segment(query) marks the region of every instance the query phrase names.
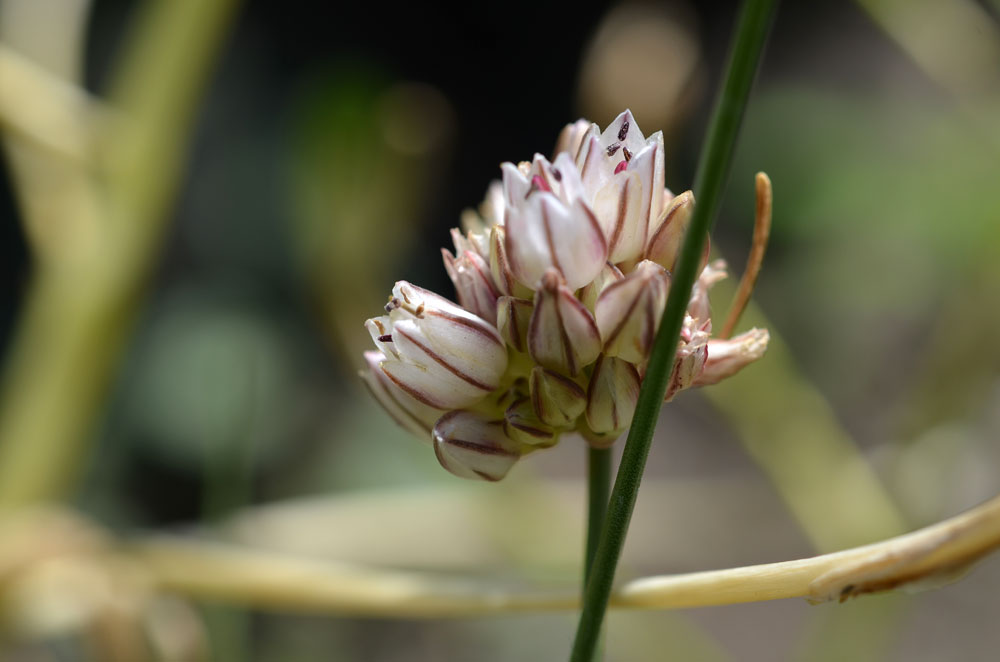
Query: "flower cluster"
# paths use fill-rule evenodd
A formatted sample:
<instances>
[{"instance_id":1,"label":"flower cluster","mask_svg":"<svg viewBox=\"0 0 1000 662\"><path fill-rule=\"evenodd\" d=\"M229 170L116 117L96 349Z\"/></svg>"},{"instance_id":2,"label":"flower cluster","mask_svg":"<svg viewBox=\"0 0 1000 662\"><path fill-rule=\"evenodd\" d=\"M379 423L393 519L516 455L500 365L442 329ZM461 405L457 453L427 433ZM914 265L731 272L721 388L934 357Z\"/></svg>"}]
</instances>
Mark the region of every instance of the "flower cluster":
<instances>
[{"instance_id":1,"label":"flower cluster","mask_svg":"<svg viewBox=\"0 0 1000 662\"><path fill-rule=\"evenodd\" d=\"M463 231L452 230L454 253L443 249L444 265L456 288L458 304L404 281L396 283L384 314L365 323L378 350L364 353L369 368L361 374L377 399L401 425L432 441L437 458L448 471L463 477L499 481L526 452L554 445L564 433L578 433L595 446L613 443L631 423L646 365L671 284L671 273L695 202L690 191L675 196L664 187L664 150L661 132L645 138L627 110L604 130L583 120L567 126L560 135L552 162L539 154L530 162L502 164L502 182L493 182L478 212L467 211L462 218ZM732 339L712 339L708 289L727 274L722 260L704 265L689 302L666 399L687 388L715 383L762 356L768 343L768 331L754 329Z\"/></svg>"}]
</instances>

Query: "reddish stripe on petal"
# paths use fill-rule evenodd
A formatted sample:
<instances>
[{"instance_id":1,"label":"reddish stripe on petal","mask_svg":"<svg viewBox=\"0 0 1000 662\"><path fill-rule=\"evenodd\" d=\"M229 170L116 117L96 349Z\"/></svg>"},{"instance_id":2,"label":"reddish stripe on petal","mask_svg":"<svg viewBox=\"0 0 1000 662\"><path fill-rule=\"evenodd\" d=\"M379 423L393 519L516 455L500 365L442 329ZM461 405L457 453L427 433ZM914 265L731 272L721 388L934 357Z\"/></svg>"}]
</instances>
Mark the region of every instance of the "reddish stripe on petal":
<instances>
[{"instance_id":1,"label":"reddish stripe on petal","mask_svg":"<svg viewBox=\"0 0 1000 662\"><path fill-rule=\"evenodd\" d=\"M448 409L442 403L432 400L422 392L417 390L400 380L380 366L384 375L394 384L402 390L413 397L420 402L426 405L439 409Z\"/></svg>"},{"instance_id":2,"label":"reddish stripe on petal","mask_svg":"<svg viewBox=\"0 0 1000 662\"><path fill-rule=\"evenodd\" d=\"M469 384L486 392L492 391L494 387L483 383L477 380L455 367L438 354L402 329L397 326L396 333L404 337L410 342L421 350L430 358L453 374Z\"/></svg>"},{"instance_id":3,"label":"reddish stripe on petal","mask_svg":"<svg viewBox=\"0 0 1000 662\"><path fill-rule=\"evenodd\" d=\"M451 438L442 439L442 443L466 450L492 456L509 457L520 458L519 454L502 448L485 445L479 442L470 441Z\"/></svg>"},{"instance_id":4,"label":"reddish stripe on petal","mask_svg":"<svg viewBox=\"0 0 1000 662\"><path fill-rule=\"evenodd\" d=\"M491 326L485 324L481 325L469 319L448 313L436 310L425 311L425 315L438 317L456 323L476 332L489 339L500 347L503 347L503 343Z\"/></svg>"},{"instance_id":5,"label":"reddish stripe on petal","mask_svg":"<svg viewBox=\"0 0 1000 662\"><path fill-rule=\"evenodd\" d=\"M632 181L629 177L625 182L621 189L619 200L618 212L615 225L612 234L608 243L608 256L612 255L620 240L624 229L628 207L628 199L629 187Z\"/></svg>"}]
</instances>

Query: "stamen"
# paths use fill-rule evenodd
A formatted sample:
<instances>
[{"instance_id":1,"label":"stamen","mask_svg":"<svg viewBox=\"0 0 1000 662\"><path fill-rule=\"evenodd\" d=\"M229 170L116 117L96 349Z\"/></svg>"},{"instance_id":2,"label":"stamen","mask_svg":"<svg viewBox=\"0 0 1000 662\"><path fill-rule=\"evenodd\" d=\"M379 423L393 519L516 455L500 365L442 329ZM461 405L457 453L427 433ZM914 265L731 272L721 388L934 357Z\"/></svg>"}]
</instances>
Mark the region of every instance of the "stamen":
<instances>
[{"instance_id":1,"label":"stamen","mask_svg":"<svg viewBox=\"0 0 1000 662\"><path fill-rule=\"evenodd\" d=\"M608 146L606 152L608 157L613 156L621 146L621 144L617 142Z\"/></svg>"},{"instance_id":2,"label":"stamen","mask_svg":"<svg viewBox=\"0 0 1000 662\"><path fill-rule=\"evenodd\" d=\"M613 174L617 174L624 171L626 169L628 162L627 160L622 160L616 167Z\"/></svg>"},{"instance_id":3,"label":"stamen","mask_svg":"<svg viewBox=\"0 0 1000 662\"><path fill-rule=\"evenodd\" d=\"M557 182L561 182L562 177L561 173L558 169L554 168L551 169L554 178Z\"/></svg>"},{"instance_id":4,"label":"stamen","mask_svg":"<svg viewBox=\"0 0 1000 662\"><path fill-rule=\"evenodd\" d=\"M378 341L381 342L393 342L392 335L390 334L383 334L378 337Z\"/></svg>"},{"instance_id":5,"label":"stamen","mask_svg":"<svg viewBox=\"0 0 1000 662\"><path fill-rule=\"evenodd\" d=\"M770 180L765 173L761 172L756 174L756 205L755 222L751 247L746 267L719 337L724 339L730 336L749 300L761 268L770 233L772 216L772 189Z\"/></svg>"},{"instance_id":6,"label":"stamen","mask_svg":"<svg viewBox=\"0 0 1000 662\"><path fill-rule=\"evenodd\" d=\"M624 121L619 131L618 136L618 140L625 140L630 127L630 123L628 121Z\"/></svg>"},{"instance_id":7,"label":"stamen","mask_svg":"<svg viewBox=\"0 0 1000 662\"><path fill-rule=\"evenodd\" d=\"M631 151L627 148L623 148L623 155L627 161L630 161L633 155L632 155Z\"/></svg>"}]
</instances>

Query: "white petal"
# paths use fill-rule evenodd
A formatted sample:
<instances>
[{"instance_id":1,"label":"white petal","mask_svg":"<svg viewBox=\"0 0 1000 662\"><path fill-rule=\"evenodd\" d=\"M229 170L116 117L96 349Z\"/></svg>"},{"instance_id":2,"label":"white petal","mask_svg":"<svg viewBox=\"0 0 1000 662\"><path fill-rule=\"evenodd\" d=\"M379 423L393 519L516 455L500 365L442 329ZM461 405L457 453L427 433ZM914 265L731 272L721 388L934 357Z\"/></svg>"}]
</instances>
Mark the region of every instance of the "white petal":
<instances>
[{"instance_id":1,"label":"white petal","mask_svg":"<svg viewBox=\"0 0 1000 662\"><path fill-rule=\"evenodd\" d=\"M645 237L646 229L641 217L642 201L642 185L638 174L626 171L608 181L595 196L593 203L594 210L608 243L608 262L617 263L637 260L645 245Z\"/></svg>"},{"instance_id":2,"label":"white petal","mask_svg":"<svg viewBox=\"0 0 1000 662\"><path fill-rule=\"evenodd\" d=\"M557 268L572 289L578 289L594 278L606 260L607 248L603 232L590 209L578 199L569 209L550 193L536 190L516 209L508 209L506 244L512 272L521 283L534 289L542 275L548 268Z\"/></svg>"},{"instance_id":3,"label":"white petal","mask_svg":"<svg viewBox=\"0 0 1000 662\"><path fill-rule=\"evenodd\" d=\"M695 380L694 386L700 386L714 384L736 373L751 363L761 358L766 351L769 341L769 331L755 328L730 339L712 339L707 342L707 355L704 368Z\"/></svg>"},{"instance_id":4,"label":"white petal","mask_svg":"<svg viewBox=\"0 0 1000 662\"><path fill-rule=\"evenodd\" d=\"M641 251L647 241L652 223L657 217L662 206L664 183L664 153L662 132L657 132L648 139L647 143L629 162L626 172L634 172L639 175L642 186L640 220L642 239Z\"/></svg>"},{"instance_id":5,"label":"white petal","mask_svg":"<svg viewBox=\"0 0 1000 662\"><path fill-rule=\"evenodd\" d=\"M363 354L369 368L361 371L361 377L375 398L398 424L430 444L431 439L431 430L435 421L445 412L425 405L397 387L381 370L380 364L385 357L379 352L367 351Z\"/></svg>"}]
</instances>

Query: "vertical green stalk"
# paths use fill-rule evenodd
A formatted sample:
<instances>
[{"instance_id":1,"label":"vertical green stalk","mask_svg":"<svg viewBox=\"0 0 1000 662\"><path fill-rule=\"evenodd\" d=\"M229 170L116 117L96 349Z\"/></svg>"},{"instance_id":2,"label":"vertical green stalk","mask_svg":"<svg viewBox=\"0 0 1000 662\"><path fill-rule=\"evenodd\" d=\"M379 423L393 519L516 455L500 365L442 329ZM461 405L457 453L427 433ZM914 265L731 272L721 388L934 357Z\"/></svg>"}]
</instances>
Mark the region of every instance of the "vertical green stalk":
<instances>
[{"instance_id":1,"label":"vertical green stalk","mask_svg":"<svg viewBox=\"0 0 1000 662\"><path fill-rule=\"evenodd\" d=\"M611 471L612 465L610 448L596 448L588 446L588 510L584 573L584 587L589 579L593 563L597 550L604 519L607 509L611 485Z\"/></svg>"},{"instance_id":2,"label":"vertical green stalk","mask_svg":"<svg viewBox=\"0 0 1000 662\"><path fill-rule=\"evenodd\" d=\"M588 583L600 539L600 535L607 510L611 484L611 473L612 465L610 448L595 448L588 445L588 480L587 484L588 498L587 525L584 570L582 587L585 592ZM600 659L600 652L601 644L597 643L593 659Z\"/></svg>"},{"instance_id":3,"label":"vertical green stalk","mask_svg":"<svg viewBox=\"0 0 1000 662\"><path fill-rule=\"evenodd\" d=\"M695 197L697 202L673 278L671 290L643 382L632 424L626 442L584 597L584 603L571 656L571 662L591 662L599 637L618 562L634 507L659 411L672 369L683 318L694 282L709 229L718 209L728 174L739 128L776 6L776 0L747 0L742 7L724 84L711 122L695 180Z\"/></svg>"}]
</instances>

